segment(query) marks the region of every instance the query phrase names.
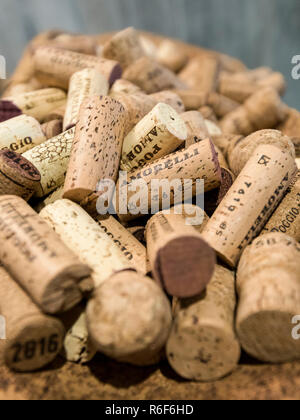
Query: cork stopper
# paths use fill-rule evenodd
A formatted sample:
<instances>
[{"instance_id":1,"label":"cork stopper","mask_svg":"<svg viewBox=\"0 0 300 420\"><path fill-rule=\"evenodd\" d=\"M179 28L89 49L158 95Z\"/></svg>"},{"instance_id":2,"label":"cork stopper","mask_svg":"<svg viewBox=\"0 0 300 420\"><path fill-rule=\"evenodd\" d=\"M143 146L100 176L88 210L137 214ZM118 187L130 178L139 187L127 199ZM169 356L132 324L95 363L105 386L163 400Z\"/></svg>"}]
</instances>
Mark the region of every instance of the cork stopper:
<instances>
[{"instance_id":1,"label":"cork stopper","mask_svg":"<svg viewBox=\"0 0 300 420\"><path fill-rule=\"evenodd\" d=\"M93 298L88 303L87 312L88 328L92 339L98 350L108 356L119 361L139 366L145 366L155 364L159 362L169 335L172 321L171 308L168 300L159 287L150 279L130 270L125 270L114 275L95 291Z\"/></svg>"},{"instance_id":2,"label":"cork stopper","mask_svg":"<svg viewBox=\"0 0 300 420\"><path fill-rule=\"evenodd\" d=\"M186 379L203 382L219 380L236 369L238 365L241 351L234 327L234 319L236 303L235 284L235 278L234 273L217 264L214 275L205 292L201 296L191 299L179 300L176 306L173 327L167 345L167 354L168 360L174 370L181 376Z\"/></svg>"},{"instance_id":3,"label":"cork stopper","mask_svg":"<svg viewBox=\"0 0 300 420\"><path fill-rule=\"evenodd\" d=\"M80 108L85 99L95 96L108 95L109 87L107 79L97 70L93 68L87 68L78 72L74 73L70 79L66 111L64 117L63 129L65 131L77 124L79 118Z\"/></svg>"},{"instance_id":4,"label":"cork stopper","mask_svg":"<svg viewBox=\"0 0 300 420\"><path fill-rule=\"evenodd\" d=\"M208 215L205 212L201 207L191 204L186 203L184 204L178 204L173 207L169 210L171 214L180 214L185 220L185 224L188 226L192 226L198 233L202 233L209 219Z\"/></svg>"},{"instance_id":5,"label":"cork stopper","mask_svg":"<svg viewBox=\"0 0 300 420\"><path fill-rule=\"evenodd\" d=\"M145 52L141 43L138 32L133 28L131 27L119 32L115 35L104 45L103 50L103 57L112 60L119 62L123 70L125 69L138 59L145 56Z\"/></svg>"},{"instance_id":6,"label":"cork stopper","mask_svg":"<svg viewBox=\"0 0 300 420\"><path fill-rule=\"evenodd\" d=\"M185 144L186 148L187 148L193 144L200 142L205 139L209 137L209 133L204 119L201 113L197 111L189 111L182 114L181 117L186 125L188 132L188 137Z\"/></svg>"},{"instance_id":7,"label":"cork stopper","mask_svg":"<svg viewBox=\"0 0 300 420\"><path fill-rule=\"evenodd\" d=\"M50 122L54 120L63 120L64 118L65 113L66 109L66 103L58 108L57 108L47 115L44 119L44 123Z\"/></svg>"},{"instance_id":8,"label":"cork stopper","mask_svg":"<svg viewBox=\"0 0 300 420\"><path fill-rule=\"evenodd\" d=\"M64 33L62 33L57 36L51 41L51 46L84 54L92 55L96 55L97 45L93 37L92 36Z\"/></svg>"},{"instance_id":9,"label":"cork stopper","mask_svg":"<svg viewBox=\"0 0 300 420\"><path fill-rule=\"evenodd\" d=\"M124 79L119 79L115 81L115 82L112 86L110 91L110 95L117 94L124 94L129 95L139 93L143 92L142 91L139 87L132 83Z\"/></svg>"},{"instance_id":10,"label":"cork stopper","mask_svg":"<svg viewBox=\"0 0 300 420\"><path fill-rule=\"evenodd\" d=\"M66 311L76 305L82 298L80 282L89 276L91 271L89 267L78 262L78 259L72 251L63 244L59 237L25 201L16 196L2 195L0 199L0 220L1 224L0 239L0 259L5 267L44 312L53 314Z\"/></svg>"},{"instance_id":11,"label":"cork stopper","mask_svg":"<svg viewBox=\"0 0 300 420\"><path fill-rule=\"evenodd\" d=\"M167 39L161 42L157 51L156 58L159 63L175 73L179 72L186 65L188 61L188 57L183 47L180 48L177 43L171 40Z\"/></svg>"},{"instance_id":12,"label":"cork stopper","mask_svg":"<svg viewBox=\"0 0 300 420\"><path fill-rule=\"evenodd\" d=\"M41 178L39 171L28 161L22 156L8 149L4 149L0 151L0 195L15 195L20 197L27 201L31 198L34 193L39 187Z\"/></svg>"},{"instance_id":13,"label":"cork stopper","mask_svg":"<svg viewBox=\"0 0 300 420\"><path fill-rule=\"evenodd\" d=\"M23 153L46 140L45 136L38 121L31 117L24 115L19 116L11 119L0 124L0 149L8 148L14 152Z\"/></svg>"},{"instance_id":14,"label":"cork stopper","mask_svg":"<svg viewBox=\"0 0 300 420\"><path fill-rule=\"evenodd\" d=\"M238 270L237 279L239 302L236 322L239 339L244 350L249 354L259 360L266 362L279 363L288 362L299 359L300 341L293 338L293 318L298 314L300 309L298 296L300 292L299 287L300 270L299 259L300 248L298 243L288 236L280 233L271 233L256 239L245 251L241 259Z\"/></svg>"},{"instance_id":15,"label":"cork stopper","mask_svg":"<svg viewBox=\"0 0 300 420\"><path fill-rule=\"evenodd\" d=\"M0 123L4 122L11 119L12 118L22 115L22 111L14 104L10 101L5 100L1 100L0 103Z\"/></svg>"},{"instance_id":16,"label":"cork stopper","mask_svg":"<svg viewBox=\"0 0 300 420\"><path fill-rule=\"evenodd\" d=\"M149 94L158 92L164 90L181 89L185 89L186 87L185 83L181 81L175 74L149 57L144 57L137 60L126 69L123 75L123 78L130 81L138 86L144 91Z\"/></svg>"},{"instance_id":17,"label":"cork stopper","mask_svg":"<svg viewBox=\"0 0 300 420\"><path fill-rule=\"evenodd\" d=\"M123 144L121 163L121 169L128 171L135 170L176 150L183 142L187 137L187 129L183 121L174 109L168 105L159 102L149 114L144 117L126 137Z\"/></svg>"},{"instance_id":18,"label":"cork stopper","mask_svg":"<svg viewBox=\"0 0 300 420\"><path fill-rule=\"evenodd\" d=\"M168 90L164 91L152 94L149 96L157 102L155 103L164 103L170 106L177 112L180 114L184 112L185 108L183 103L181 99L175 92Z\"/></svg>"},{"instance_id":19,"label":"cork stopper","mask_svg":"<svg viewBox=\"0 0 300 420\"><path fill-rule=\"evenodd\" d=\"M296 151L296 156L300 158L300 112L294 109L290 108L288 111L288 116L285 122L278 126L278 130L279 130L285 135L290 137L294 144Z\"/></svg>"},{"instance_id":20,"label":"cork stopper","mask_svg":"<svg viewBox=\"0 0 300 420\"><path fill-rule=\"evenodd\" d=\"M10 369L20 372L29 372L38 370L50 364L56 357L61 349L65 333L62 323L57 319L44 315L34 303L30 299L18 284L12 278L2 266L0 268L0 312L6 322L6 339L4 342L3 357L6 364Z\"/></svg>"},{"instance_id":21,"label":"cork stopper","mask_svg":"<svg viewBox=\"0 0 300 420\"><path fill-rule=\"evenodd\" d=\"M88 200L89 196L96 192L96 188L99 180L110 179L116 181L118 174L121 153L124 135L126 112L122 105L115 100L106 96L101 97L94 97L86 99L81 107L79 121L76 127L75 136L64 187L64 197L78 203Z\"/></svg>"},{"instance_id":22,"label":"cork stopper","mask_svg":"<svg viewBox=\"0 0 300 420\"><path fill-rule=\"evenodd\" d=\"M192 89L186 90L188 89L180 90L176 89L175 91L176 93L181 99L185 107L186 111L196 110L204 106L208 103L208 94L205 92L200 90Z\"/></svg>"},{"instance_id":23,"label":"cork stopper","mask_svg":"<svg viewBox=\"0 0 300 420\"><path fill-rule=\"evenodd\" d=\"M218 135L213 135L212 138L214 144L223 154L226 160L228 160L228 156L229 154L235 146L237 144L243 139L243 136L239 135L227 134L220 134Z\"/></svg>"},{"instance_id":24,"label":"cork stopper","mask_svg":"<svg viewBox=\"0 0 300 420\"><path fill-rule=\"evenodd\" d=\"M201 106L198 111L200 112L205 119L215 123L217 124L218 123L218 119L212 107L208 106Z\"/></svg>"},{"instance_id":25,"label":"cork stopper","mask_svg":"<svg viewBox=\"0 0 300 420\"><path fill-rule=\"evenodd\" d=\"M202 91L207 93L211 92L216 91L219 74L221 68L219 58L215 56L207 54L203 54L191 59L190 60L187 65L182 71L179 76L182 81L191 89L198 89Z\"/></svg>"},{"instance_id":26,"label":"cork stopper","mask_svg":"<svg viewBox=\"0 0 300 420\"><path fill-rule=\"evenodd\" d=\"M239 107L239 103L225 96L221 95L216 92L211 92L208 96L207 103L214 111L216 115L218 118L222 118Z\"/></svg>"},{"instance_id":27,"label":"cork stopper","mask_svg":"<svg viewBox=\"0 0 300 420\"><path fill-rule=\"evenodd\" d=\"M243 251L248 244L256 237L257 237L280 202L293 179L297 170L295 164L295 160L287 153L274 146L268 145L263 145L258 147L228 192L204 230L203 237L217 252L220 258L232 267L236 266Z\"/></svg>"},{"instance_id":28,"label":"cork stopper","mask_svg":"<svg viewBox=\"0 0 300 420\"><path fill-rule=\"evenodd\" d=\"M45 136L48 140L59 135L63 132L63 129L62 120L58 119L57 120L53 120L43 124L42 125L41 127L43 132Z\"/></svg>"},{"instance_id":29,"label":"cork stopper","mask_svg":"<svg viewBox=\"0 0 300 420\"><path fill-rule=\"evenodd\" d=\"M116 61L110 60L90 55L78 53L66 50L48 46L41 46L36 48L33 57L36 78L45 85L60 88L67 90L68 88L70 77L75 73L86 68L97 68L106 78L111 86L122 75L122 71L120 65Z\"/></svg>"},{"instance_id":30,"label":"cork stopper","mask_svg":"<svg viewBox=\"0 0 300 420\"><path fill-rule=\"evenodd\" d=\"M200 234L191 226L187 225L185 217L180 214L168 214L161 212L153 216L147 224L146 231L147 249L152 270L152 273L156 281L169 295L180 298L192 297L201 294L211 279L215 268L216 260L215 252L211 248L202 238Z\"/></svg>"}]
</instances>

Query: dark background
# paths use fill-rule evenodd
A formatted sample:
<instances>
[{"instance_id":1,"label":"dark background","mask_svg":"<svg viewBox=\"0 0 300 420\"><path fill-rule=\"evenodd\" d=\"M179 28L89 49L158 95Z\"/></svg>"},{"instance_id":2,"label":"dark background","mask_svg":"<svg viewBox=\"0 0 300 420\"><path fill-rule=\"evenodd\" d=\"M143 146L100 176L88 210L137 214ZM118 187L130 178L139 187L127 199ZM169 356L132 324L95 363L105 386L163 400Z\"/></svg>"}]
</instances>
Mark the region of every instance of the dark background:
<instances>
[{"instance_id":1,"label":"dark background","mask_svg":"<svg viewBox=\"0 0 300 420\"><path fill-rule=\"evenodd\" d=\"M171 36L196 44L224 52L239 57L251 68L266 64L284 73L289 85L286 101L291 105L300 109L300 81L293 81L291 74L292 67L291 60L294 55L300 54L300 0L0 0L0 53L6 57L8 72L12 71L27 42L39 32L54 28L77 32L96 33L121 29L130 26Z\"/></svg>"}]
</instances>

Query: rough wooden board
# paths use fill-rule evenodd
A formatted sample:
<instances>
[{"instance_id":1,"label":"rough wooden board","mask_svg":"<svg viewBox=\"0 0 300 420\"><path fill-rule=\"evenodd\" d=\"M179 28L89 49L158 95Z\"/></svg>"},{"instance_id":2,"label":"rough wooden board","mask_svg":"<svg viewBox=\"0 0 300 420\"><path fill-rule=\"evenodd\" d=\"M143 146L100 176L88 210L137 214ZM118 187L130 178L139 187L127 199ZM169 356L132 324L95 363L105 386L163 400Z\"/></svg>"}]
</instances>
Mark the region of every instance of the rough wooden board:
<instances>
[{"instance_id":1,"label":"rough wooden board","mask_svg":"<svg viewBox=\"0 0 300 420\"><path fill-rule=\"evenodd\" d=\"M6 367L0 365L0 400L94 400L128 400L132 399L143 400L183 400L187 399L204 400L259 400L300 399L300 363L294 363L282 365L260 365L248 360L243 363L233 374L218 382L204 384L187 382L179 378L165 362L158 368L137 368L116 363L100 355L88 366L81 366L69 363L63 364L62 360L58 360L46 371L30 374L18 374L8 371Z\"/></svg>"}]
</instances>

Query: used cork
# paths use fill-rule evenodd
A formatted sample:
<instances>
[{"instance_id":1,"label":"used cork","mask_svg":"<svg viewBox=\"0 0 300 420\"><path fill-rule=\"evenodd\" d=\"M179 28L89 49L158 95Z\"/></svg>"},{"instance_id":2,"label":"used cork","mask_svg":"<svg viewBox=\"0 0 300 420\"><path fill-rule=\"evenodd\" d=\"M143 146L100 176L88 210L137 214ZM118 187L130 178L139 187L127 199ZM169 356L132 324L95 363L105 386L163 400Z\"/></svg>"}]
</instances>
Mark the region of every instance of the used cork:
<instances>
[{"instance_id":1,"label":"used cork","mask_svg":"<svg viewBox=\"0 0 300 420\"><path fill-rule=\"evenodd\" d=\"M212 249L202 238L200 234L191 226L187 225L184 215L180 214L168 214L161 212L153 216L149 221L146 228L147 249L152 270L152 273L156 281L169 295L180 298L186 298L198 295L204 290L211 279L215 268L216 260L215 252Z\"/></svg>"},{"instance_id":2,"label":"used cork","mask_svg":"<svg viewBox=\"0 0 300 420\"><path fill-rule=\"evenodd\" d=\"M156 58L157 61L164 66L175 73L179 72L186 65L188 61L188 57L185 52L184 48L180 48L176 43L171 40L165 39L167 40L162 41L157 51Z\"/></svg>"},{"instance_id":3,"label":"used cork","mask_svg":"<svg viewBox=\"0 0 300 420\"><path fill-rule=\"evenodd\" d=\"M200 142L205 139L209 137L208 129L204 119L201 113L197 111L189 111L182 114L181 117L185 124L188 130L188 137L186 141L185 146L187 148L193 144Z\"/></svg>"},{"instance_id":4,"label":"used cork","mask_svg":"<svg viewBox=\"0 0 300 420\"><path fill-rule=\"evenodd\" d=\"M22 115L22 111L17 107L9 101L1 100L0 103L0 123L4 122L12 118Z\"/></svg>"},{"instance_id":5,"label":"used cork","mask_svg":"<svg viewBox=\"0 0 300 420\"><path fill-rule=\"evenodd\" d=\"M68 50L84 54L92 55L96 55L97 49L97 45L95 40L93 37L85 35L77 34L61 33L52 40L51 45L58 47L62 49Z\"/></svg>"},{"instance_id":6,"label":"used cork","mask_svg":"<svg viewBox=\"0 0 300 420\"><path fill-rule=\"evenodd\" d=\"M20 372L29 372L38 370L45 367L55 359L59 352L62 346L65 332L62 323L57 319L44 315L17 283L13 279L4 268L0 265L0 311L6 322L6 338L3 351L1 352L6 365L13 370Z\"/></svg>"},{"instance_id":7,"label":"used cork","mask_svg":"<svg viewBox=\"0 0 300 420\"><path fill-rule=\"evenodd\" d=\"M183 103L181 99L176 93L176 92L168 90L163 91L159 92L149 95L149 96L157 102L155 103L164 103L170 106L177 112L180 114L184 112L185 108Z\"/></svg>"},{"instance_id":8,"label":"used cork","mask_svg":"<svg viewBox=\"0 0 300 420\"><path fill-rule=\"evenodd\" d=\"M58 108L57 108L47 115L44 119L44 123L46 123L55 120L63 120L64 118L65 113L66 109L66 103Z\"/></svg>"},{"instance_id":9,"label":"used cork","mask_svg":"<svg viewBox=\"0 0 300 420\"><path fill-rule=\"evenodd\" d=\"M179 214L183 216L185 220L185 224L188 226L192 226L198 233L202 233L209 219L208 215L205 212L201 207L191 204L186 203L184 204L178 204L173 207L169 210L171 214Z\"/></svg>"},{"instance_id":10,"label":"used cork","mask_svg":"<svg viewBox=\"0 0 300 420\"><path fill-rule=\"evenodd\" d=\"M63 132L63 127L62 120L58 119L57 120L53 120L43 124L42 125L41 127L46 139L52 139L52 138L57 136Z\"/></svg>"},{"instance_id":11,"label":"used cork","mask_svg":"<svg viewBox=\"0 0 300 420\"><path fill-rule=\"evenodd\" d=\"M187 65L182 71L179 76L182 81L191 89L198 89L204 92L210 93L208 92L216 91L218 82L219 74L221 68L219 58L211 55L204 55L197 57L191 59Z\"/></svg>"},{"instance_id":12,"label":"used cork","mask_svg":"<svg viewBox=\"0 0 300 420\"><path fill-rule=\"evenodd\" d=\"M212 107L208 106L204 106L199 108L199 112L202 114L205 119L215 123L217 124L218 123L218 119Z\"/></svg>"},{"instance_id":13,"label":"used cork","mask_svg":"<svg viewBox=\"0 0 300 420\"><path fill-rule=\"evenodd\" d=\"M4 195L0 197L0 257L4 266L27 292L39 307L46 313L53 314L66 311L76 305L82 298L80 282L89 277L91 271L89 267L78 262L77 256L63 244L59 237L25 201L15 196Z\"/></svg>"},{"instance_id":14,"label":"used cork","mask_svg":"<svg viewBox=\"0 0 300 420\"><path fill-rule=\"evenodd\" d=\"M26 201L28 201L39 187L41 178L39 171L28 161L22 156L8 149L4 149L0 151L0 195L13 195L21 197Z\"/></svg>"},{"instance_id":15,"label":"used cork","mask_svg":"<svg viewBox=\"0 0 300 420\"><path fill-rule=\"evenodd\" d=\"M164 90L181 89L185 89L186 87L185 83L180 80L176 75L165 67L161 65L154 60L148 57L142 57L129 66L125 71L123 75L123 78L130 81L138 86L144 91L149 94L155 93Z\"/></svg>"},{"instance_id":16,"label":"used cork","mask_svg":"<svg viewBox=\"0 0 300 420\"><path fill-rule=\"evenodd\" d=\"M146 366L154 364L161 360L164 348L170 332L172 321L171 308L168 300L160 288L150 279L130 270L125 270L114 275L95 291L93 298L88 302L87 312L88 328L97 350L118 361L140 366Z\"/></svg>"},{"instance_id":17,"label":"used cork","mask_svg":"<svg viewBox=\"0 0 300 420\"><path fill-rule=\"evenodd\" d=\"M246 246L256 237L257 237L282 199L287 189L290 185L295 175L297 170L294 159L287 153L274 146L268 145L263 145L258 147L234 183L210 220L206 226L203 233L203 237L216 251L221 259L228 263L232 268L236 266L242 253Z\"/></svg>"},{"instance_id":18,"label":"used cork","mask_svg":"<svg viewBox=\"0 0 300 420\"><path fill-rule=\"evenodd\" d=\"M8 148L14 152L23 153L37 145L44 142L46 138L38 121L31 117L24 115L22 115L11 119L0 124L0 149Z\"/></svg>"},{"instance_id":19,"label":"used cork","mask_svg":"<svg viewBox=\"0 0 300 420\"><path fill-rule=\"evenodd\" d=\"M123 144L121 163L121 169L128 171L136 170L176 150L187 138L187 129L183 121L174 109L168 105L159 102L148 115L144 117L126 137Z\"/></svg>"},{"instance_id":20,"label":"used cork","mask_svg":"<svg viewBox=\"0 0 300 420\"><path fill-rule=\"evenodd\" d=\"M124 79L118 79L112 86L110 90L110 95L117 94L124 94L129 95L137 93L141 93L142 91L139 87L132 83Z\"/></svg>"},{"instance_id":21,"label":"used cork","mask_svg":"<svg viewBox=\"0 0 300 420\"><path fill-rule=\"evenodd\" d=\"M69 162L71 153L74 136L75 132L75 128L73 128L51 139L50 139L28 151L23 154L23 157L30 161L38 170L41 175L41 188L34 194L38 197L44 197L59 187L64 183L65 177Z\"/></svg>"},{"instance_id":22,"label":"used cork","mask_svg":"<svg viewBox=\"0 0 300 420\"><path fill-rule=\"evenodd\" d=\"M300 158L300 112L294 109L290 108L288 111L288 116L285 122L278 127L278 131L279 130L285 135L289 136L293 142L296 150L296 156Z\"/></svg>"},{"instance_id":23,"label":"used cork","mask_svg":"<svg viewBox=\"0 0 300 420\"><path fill-rule=\"evenodd\" d=\"M115 100L106 96L101 97L94 97L86 99L81 108L79 121L76 127L75 136L72 148L71 156L66 177L64 189L64 198L80 203L85 200L89 200L89 196L96 192L97 183L101 180L110 179L116 182L118 174L123 141L126 114L125 110L121 104Z\"/></svg>"},{"instance_id":24,"label":"used cork","mask_svg":"<svg viewBox=\"0 0 300 420\"><path fill-rule=\"evenodd\" d=\"M107 80L96 68L87 68L78 72L74 73L70 79L66 111L64 117L63 130L65 131L77 124L79 118L80 108L85 99L95 96L107 95L109 90L109 85Z\"/></svg>"},{"instance_id":25,"label":"used cork","mask_svg":"<svg viewBox=\"0 0 300 420\"><path fill-rule=\"evenodd\" d=\"M121 66L115 61L102 58L90 55L78 53L49 46L41 46L36 48L33 57L35 69L35 75L38 80L45 85L60 88L67 90L68 88L70 77L75 73L86 68L97 68L106 78L111 86L122 74Z\"/></svg>"},{"instance_id":26,"label":"used cork","mask_svg":"<svg viewBox=\"0 0 300 420\"><path fill-rule=\"evenodd\" d=\"M286 235L279 233L271 233L256 239L245 251L241 259L238 270L237 281L239 300L236 325L239 339L244 350L249 354L257 359L265 362L282 363L299 359L300 349L300 341L293 337L293 318L300 313L299 287L300 269L299 260L300 246L295 240Z\"/></svg>"},{"instance_id":27,"label":"used cork","mask_svg":"<svg viewBox=\"0 0 300 420\"><path fill-rule=\"evenodd\" d=\"M240 359L241 349L235 332L234 321L236 304L235 283L235 273L217 264L214 275L206 290L202 295L192 299L179 300L176 305L174 322L167 346L167 355L169 363L178 374L186 379L203 382L219 380L236 369Z\"/></svg>"},{"instance_id":28,"label":"used cork","mask_svg":"<svg viewBox=\"0 0 300 420\"><path fill-rule=\"evenodd\" d=\"M175 91L176 93L181 99L185 107L186 111L196 110L202 107L207 105L208 101L208 94L204 91L196 89L186 89L182 90L176 89Z\"/></svg>"}]
</instances>

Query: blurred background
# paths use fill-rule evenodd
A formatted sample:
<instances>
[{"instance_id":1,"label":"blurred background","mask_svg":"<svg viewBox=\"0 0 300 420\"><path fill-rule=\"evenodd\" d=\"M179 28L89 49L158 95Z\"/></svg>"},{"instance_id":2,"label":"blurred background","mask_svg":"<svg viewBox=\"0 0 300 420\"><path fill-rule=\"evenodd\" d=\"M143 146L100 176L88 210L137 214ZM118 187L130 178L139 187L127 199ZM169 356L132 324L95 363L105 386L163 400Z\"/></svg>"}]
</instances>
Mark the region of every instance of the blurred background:
<instances>
[{"instance_id":1,"label":"blurred background","mask_svg":"<svg viewBox=\"0 0 300 420\"><path fill-rule=\"evenodd\" d=\"M291 76L292 65L291 61L293 56L300 54L300 0L49 0L0 0L0 53L6 57L8 74L12 72L27 42L39 32L54 28L77 32L96 33L122 29L129 26L166 35L232 55L242 59L250 68L266 65L285 74L288 84L288 92L285 98L289 105L300 109L299 93L300 89L300 81L294 81Z\"/></svg>"}]
</instances>

